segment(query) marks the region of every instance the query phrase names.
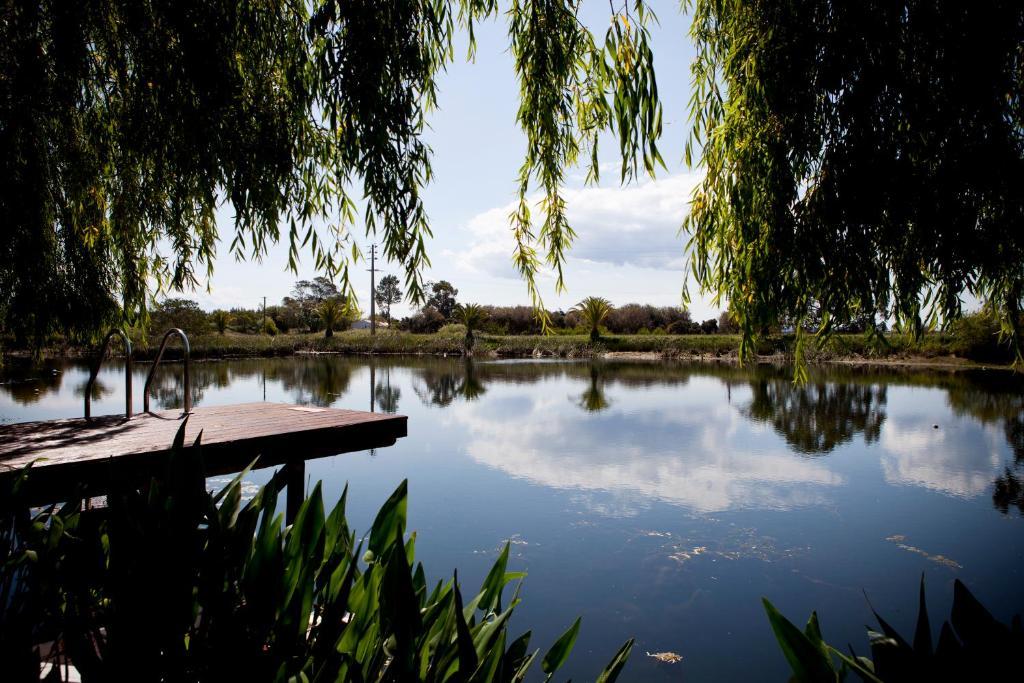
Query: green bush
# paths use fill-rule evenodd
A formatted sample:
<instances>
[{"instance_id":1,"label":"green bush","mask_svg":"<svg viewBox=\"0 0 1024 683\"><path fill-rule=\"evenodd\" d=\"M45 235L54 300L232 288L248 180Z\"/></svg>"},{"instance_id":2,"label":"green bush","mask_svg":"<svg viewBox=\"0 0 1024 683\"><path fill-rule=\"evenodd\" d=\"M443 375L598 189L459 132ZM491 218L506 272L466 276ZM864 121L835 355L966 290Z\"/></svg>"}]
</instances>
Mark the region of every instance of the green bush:
<instances>
[{"instance_id":1,"label":"green bush","mask_svg":"<svg viewBox=\"0 0 1024 683\"><path fill-rule=\"evenodd\" d=\"M0 590L7 601L0 615L0 656L10 680L39 680L40 670L38 643L55 642L58 656L69 659L85 681L126 680L223 681L520 681L540 656L530 648L530 632L513 638L508 623L519 601L519 586L506 603L503 588L524 575L507 570L509 550L507 543L477 593L464 601L457 575L429 586L423 566L415 562L416 533L406 534L407 485L404 481L379 511L367 537L360 540L345 519L346 490L331 511L326 511L319 483L301 506L293 523L286 526L277 510L284 479L278 474L249 501L242 505L242 474L216 495L206 493L197 448L182 452L180 431L175 456L164 478L154 479L146 493L129 488L112 492L105 514L81 512L81 500L34 513L19 497L30 472L26 471L0 497ZM550 676L566 662L580 628L579 619L539 658L542 671ZM631 639L617 652L598 680L613 682L625 664L633 643ZM61 680L65 669L55 667L47 680Z\"/></svg>"},{"instance_id":2,"label":"green bush","mask_svg":"<svg viewBox=\"0 0 1024 683\"><path fill-rule=\"evenodd\" d=\"M998 320L991 312L984 310L963 317L954 321L949 325L950 351L958 356L978 361L991 362L1008 362L1013 360L1013 354L1009 340L1000 339L1000 325Z\"/></svg>"},{"instance_id":3,"label":"green bush","mask_svg":"<svg viewBox=\"0 0 1024 683\"><path fill-rule=\"evenodd\" d=\"M443 336L464 337L466 333L466 326L458 323L449 323L442 326L437 332L437 334Z\"/></svg>"},{"instance_id":4,"label":"green bush","mask_svg":"<svg viewBox=\"0 0 1024 683\"><path fill-rule=\"evenodd\" d=\"M272 318L268 316L264 320L263 328L263 332L271 336L275 336L279 334L279 330L276 324Z\"/></svg>"},{"instance_id":5,"label":"green bush","mask_svg":"<svg viewBox=\"0 0 1024 683\"><path fill-rule=\"evenodd\" d=\"M207 331L210 326L209 315L201 309L195 301L179 298L170 298L162 301L155 305L150 312L149 329L149 334L158 339L170 328L179 328L185 331L189 336L197 336Z\"/></svg>"},{"instance_id":6,"label":"green bush","mask_svg":"<svg viewBox=\"0 0 1024 683\"><path fill-rule=\"evenodd\" d=\"M943 624L934 642L925 600L924 580L922 575L919 596L919 610L914 636L909 642L873 610L880 630L868 629L871 657L857 655L851 647L848 654L824 641L816 613L812 613L805 628L801 630L789 621L765 598L764 605L777 640L793 672L792 680L801 683L817 683L843 680L850 671L866 682L913 683L920 681L982 681L1015 680L1020 674L1019 654L1024 651L1024 637L1019 616L1008 626L999 622L982 606L961 581L955 580L951 620Z\"/></svg>"}]
</instances>

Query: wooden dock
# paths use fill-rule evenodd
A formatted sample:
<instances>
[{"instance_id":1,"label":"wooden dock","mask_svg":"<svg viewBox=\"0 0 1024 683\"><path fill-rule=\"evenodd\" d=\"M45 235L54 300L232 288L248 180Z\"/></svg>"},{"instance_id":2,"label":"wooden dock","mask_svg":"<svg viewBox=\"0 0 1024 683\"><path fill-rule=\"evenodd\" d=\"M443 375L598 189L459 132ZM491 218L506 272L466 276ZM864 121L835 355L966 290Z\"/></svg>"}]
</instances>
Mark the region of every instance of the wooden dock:
<instances>
[{"instance_id":1,"label":"wooden dock","mask_svg":"<svg viewBox=\"0 0 1024 683\"><path fill-rule=\"evenodd\" d=\"M257 468L283 464L290 465L289 483L302 484L302 463L308 459L392 445L407 434L406 416L330 408L309 407L274 403L251 403L235 405L200 407L189 413L185 436L185 446L191 446L202 431L201 447L207 476L238 472L259 456ZM86 420L82 418L23 423L0 426L0 478L33 463L30 479L33 499L45 492L50 502L83 486L90 490L102 490L115 474L117 480L147 480L165 467L175 435L183 421L180 411L163 411L132 416L104 416Z\"/></svg>"}]
</instances>

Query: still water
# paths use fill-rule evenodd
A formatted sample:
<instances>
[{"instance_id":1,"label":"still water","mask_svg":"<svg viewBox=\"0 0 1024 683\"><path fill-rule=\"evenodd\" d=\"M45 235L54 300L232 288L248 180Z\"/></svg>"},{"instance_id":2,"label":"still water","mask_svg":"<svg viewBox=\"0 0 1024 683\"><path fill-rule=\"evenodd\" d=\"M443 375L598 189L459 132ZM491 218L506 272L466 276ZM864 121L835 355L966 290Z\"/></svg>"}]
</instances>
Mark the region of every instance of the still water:
<instances>
[{"instance_id":1,"label":"still water","mask_svg":"<svg viewBox=\"0 0 1024 683\"><path fill-rule=\"evenodd\" d=\"M582 632L565 674L577 680L592 678L627 637L638 639L623 679L637 681L785 680L788 672L759 603L764 595L799 624L816 608L828 641L867 650L864 625L872 621L865 594L897 628L912 634L919 578L925 576L934 626L949 613L954 578L960 578L1003 621L1024 610L1024 384L1018 376L999 371L950 372L817 368L808 387L794 387L790 368L648 363L361 359L325 356L194 363L192 384L196 406L264 400L396 412L409 415L409 436L391 448L309 461L306 474L324 482L326 499L337 497L348 482L351 524L365 531L380 505L403 478L410 480L410 526L420 534L416 552L435 579L458 567L464 585L477 586L506 539L513 544L511 568L529 572L513 630L533 629L535 646L546 647L580 614ZM9 422L79 416L87 372L83 364L55 362L40 366L8 365L0 383L0 421ZM113 362L102 373L93 404L94 415L123 410L123 378ZM181 405L180 367L161 368L155 396L156 408ZM682 662L668 665L645 655L665 651L681 654ZM135 380L137 405L148 366L139 364ZM268 471L256 471L252 483L266 482Z\"/></svg>"}]
</instances>

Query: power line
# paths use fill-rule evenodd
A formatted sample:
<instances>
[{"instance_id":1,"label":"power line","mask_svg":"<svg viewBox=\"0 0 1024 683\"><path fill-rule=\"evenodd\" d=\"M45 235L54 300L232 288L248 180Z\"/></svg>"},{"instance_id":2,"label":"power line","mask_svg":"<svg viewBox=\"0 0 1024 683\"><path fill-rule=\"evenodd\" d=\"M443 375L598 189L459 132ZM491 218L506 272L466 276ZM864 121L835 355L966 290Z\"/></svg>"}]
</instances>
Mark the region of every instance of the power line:
<instances>
[{"instance_id":1,"label":"power line","mask_svg":"<svg viewBox=\"0 0 1024 683\"><path fill-rule=\"evenodd\" d=\"M376 322L375 317L375 256L376 244L371 244L371 267L369 270L371 277L370 306L370 332L371 336L375 335Z\"/></svg>"}]
</instances>

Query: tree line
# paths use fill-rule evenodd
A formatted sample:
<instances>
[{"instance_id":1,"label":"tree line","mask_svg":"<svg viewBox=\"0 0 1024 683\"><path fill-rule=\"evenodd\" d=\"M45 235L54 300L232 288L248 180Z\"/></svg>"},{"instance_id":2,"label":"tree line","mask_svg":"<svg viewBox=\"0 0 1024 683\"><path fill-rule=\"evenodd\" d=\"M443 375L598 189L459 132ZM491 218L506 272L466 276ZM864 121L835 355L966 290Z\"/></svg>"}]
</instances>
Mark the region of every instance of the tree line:
<instances>
[{"instance_id":1,"label":"tree line","mask_svg":"<svg viewBox=\"0 0 1024 683\"><path fill-rule=\"evenodd\" d=\"M278 304L251 308L237 307L204 311L196 301L183 298L168 298L154 305L150 311L149 329L155 334L176 326L196 335L209 332L248 334L310 333L323 332L326 336L351 327L364 313L327 278L322 277L297 281L291 293ZM447 325L463 324L479 332L500 335L538 335L544 333L542 319L532 305L517 305L459 304L459 290L446 280L426 283L427 301L417 312L396 320L392 319L392 306L402 301L403 295L397 276L385 275L374 291L378 325L408 332L425 334L436 333ZM718 317L696 322L686 307L628 303L617 307L607 303L608 309L594 325L584 306L565 310L547 310L548 330L557 334L588 333L593 329L614 334L698 334L735 333L739 329L727 310Z\"/></svg>"}]
</instances>

